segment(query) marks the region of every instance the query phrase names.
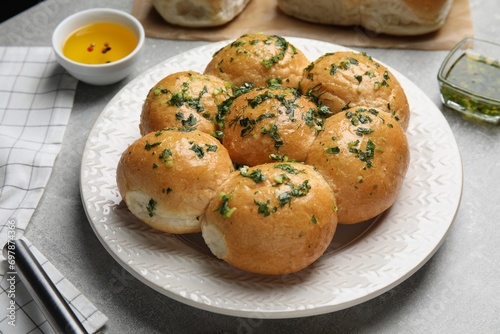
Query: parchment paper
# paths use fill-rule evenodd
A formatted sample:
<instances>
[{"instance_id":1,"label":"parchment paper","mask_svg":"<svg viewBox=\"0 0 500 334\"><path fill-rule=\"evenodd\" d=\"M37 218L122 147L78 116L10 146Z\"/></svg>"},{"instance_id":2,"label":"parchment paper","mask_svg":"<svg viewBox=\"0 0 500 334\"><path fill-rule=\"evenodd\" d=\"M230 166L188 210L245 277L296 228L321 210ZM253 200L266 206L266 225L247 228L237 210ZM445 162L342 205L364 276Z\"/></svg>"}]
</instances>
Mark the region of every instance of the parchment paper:
<instances>
[{"instance_id":1,"label":"parchment paper","mask_svg":"<svg viewBox=\"0 0 500 334\"><path fill-rule=\"evenodd\" d=\"M449 50L464 37L473 37L473 30L470 9L469 0L455 0L444 26L437 31L419 36L409 36L401 37L375 33L359 26L343 27L310 23L290 17L278 9L276 0L252 0L240 15L226 25L212 28L189 28L172 25L166 22L157 12L153 6L151 0L134 0L132 13L143 25L148 37L161 39L215 41L230 39L235 39L246 33L255 33L276 34L282 36L299 37L315 39L352 47L363 47L386 48L432 50Z\"/></svg>"}]
</instances>

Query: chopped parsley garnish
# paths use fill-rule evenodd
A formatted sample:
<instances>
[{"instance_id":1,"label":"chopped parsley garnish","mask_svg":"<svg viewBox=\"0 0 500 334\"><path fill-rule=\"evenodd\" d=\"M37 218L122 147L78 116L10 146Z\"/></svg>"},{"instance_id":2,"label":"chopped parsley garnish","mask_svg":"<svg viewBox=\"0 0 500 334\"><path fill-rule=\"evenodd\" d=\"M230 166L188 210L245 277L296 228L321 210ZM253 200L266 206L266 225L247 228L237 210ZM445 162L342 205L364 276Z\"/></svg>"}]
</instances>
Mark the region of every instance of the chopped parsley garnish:
<instances>
[{"instance_id":1,"label":"chopped parsley garnish","mask_svg":"<svg viewBox=\"0 0 500 334\"><path fill-rule=\"evenodd\" d=\"M261 130L261 133L264 134L268 134L274 141L274 147L277 148L283 146L283 140L280 136L278 132L278 128L276 124L272 125L268 128L263 127Z\"/></svg>"},{"instance_id":2,"label":"chopped parsley garnish","mask_svg":"<svg viewBox=\"0 0 500 334\"><path fill-rule=\"evenodd\" d=\"M233 92L232 96L225 100L221 103L217 105L218 114L215 117L215 121L218 126L222 129L224 129L225 125L224 121L229 112L230 107L235 99L240 96L254 89L254 83L244 83L243 85L237 88L233 88L232 91Z\"/></svg>"},{"instance_id":3,"label":"chopped parsley garnish","mask_svg":"<svg viewBox=\"0 0 500 334\"><path fill-rule=\"evenodd\" d=\"M197 124L197 121L196 116L195 118L193 114L190 114L188 118L189 119L184 119L184 116L181 120L181 124L184 126L193 126Z\"/></svg>"},{"instance_id":4,"label":"chopped parsley garnish","mask_svg":"<svg viewBox=\"0 0 500 334\"><path fill-rule=\"evenodd\" d=\"M276 115L272 113L265 113L258 116L257 119L251 119L247 117L243 118L241 118L241 116L236 117L230 121L229 125L234 126L238 123L242 128L240 136L243 137L251 133L254 129L256 124L261 121L268 118L272 118L276 117Z\"/></svg>"},{"instance_id":5,"label":"chopped parsley garnish","mask_svg":"<svg viewBox=\"0 0 500 334\"><path fill-rule=\"evenodd\" d=\"M304 172L300 170L289 164L276 164L275 163L274 168L280 169L288 173L293 174L299 174Z\"/></svg>"},{"instance_id":6,"label":"chopped parsley garnish","mask_svg":"<svg viewBox=\"0 0 500 334\"><path fill-rule=\"evenodd\" d=\"M218 146L216 145L205 144L206 150L208 152L216 152L218 148Z\"/></svg>"},{"instance_id":7,"label":"chopped parsley garnish","mask_svg":"<svg viewBox=\"0 0 500 334\"><path fill-rule=\"evenodd\" d=\"M269 158L275 161L284 162L293 162L296 160L294 159L289 159L287 155L285 154L283 155L271 154L270 153Z\"/></svg>"},{"instance_id":8,"label":"chopped parsley garnish","mask_svg":"<svg viewBox=\"0 0 500 334\"><path fill-rule=\"evenodd\" d=\"M260 169L257 169L248 174L248 170L249 168L248 166L244 166L240 168L240 174L245 177L251 178L255 183L259 183L264 181L267 179L266 178L262 173Z\"/></svg>"},{"instance_id":9,"label":"chopped parsley garnish","mask_svg":"<svg viewBox=\"0 0 500 334\"><path fill-rule=\"evenodd\" d=\"M168 167L171 167L173 164L173 160L172 151L169 149L164 149L160 155L159 154L159 159L163 161Z\"/></svg>"},{"instance_id":10,"label":"chopped parsley garnish","mask_svg":"<svg viewBox=\"0 0 500 334\"><path fill-rule=\"evenodd\" d=\"M196 154L199 159L202 159L204 157L205 153L204 148L200 146L197 144L191 144L193 145L189 148Z\"/></svg>"},{"instance_id":11,"label":"chopped parsley garnish","mask_svg":"<svg viewBox=\"0 0 500 334\"><path fill-rule=\"evenodd\" d=\"M215 211L220 213L223 217L228 218L236 211L236 207L230 208L229 207L228 203L231 198L232 200L233 194L226 194L222 191L219 196L220 196L222 202L220 207L215 210Z\"/></svg>"},{"instance_id":12,"label":"chopped parsley garnish","mask_svg":"<svg viewBox=\"0 0 500 334\"><path fill-rule=\"evenodd\" d=\"M257 212L264 215L264 217L266 217L273 213L277 211L277 207L274 207L270 208L270 200L267 200L267 202L261 202L254 199L254 203L258 206L258 210Z\"/></svg>"},{"instance_id":13,"label":"chopped parsley garnish","mask_svg":"<svg viewBox=\"0 0 500 334\"><path fill-rule=\"evenodd\" d=\"M149 217L153 217L154 213L154 212L156 209L157 202L153 199L151 198L148 203L147 208L147 210Z\"/></svg>"},{"instance_id":14,"label":"chopped parsley garnish","mask_svg":"<svg viewBox=\"0 0 500 334\"><path fill-rule=\"evenodd\" d=\"M333 147L325 149L326 152L330 154L336 154L340 153L340 149L337 145L337 147Z\"/></svg>"},{"instance_id":15,"label":"chopped parsley garnish","mask_svg":"<svg viewBox=\"0 0 500 334\"><path fill-rule=\"evenodd\" d=\"M201 100L203 95L208 92L206 85L199 94L198 97L194 98L188 93L189 87L189 83L187 82L182 83L182 87L181 91L177 92L170 92L173 94L167 102L170 106L181 107L182 105L186 105L200 113L204 110Z\"/></svg>"},{"instance_id":16,"label":"chopped parsley garnish","mask_svg":"<svg viewBox=\"0 0 500 334\"><path fill-rule=\"evenodd\" d=\"M274 35L264 42L266 44L271 44L271 39L275 39L276 41L274 44L278 47L279 51L273 56L269 58L263 59L262 62L265 67L269 69L270 68L276 63L283 59L290 45L289 44L285 39L279 36ZM292 50L294 51L295 54L296 50Z\"/></svg>"},{"instance_id":17,"label":"chopped parsley garnish","mask_svg":"<svg viewBox=\"0 0 500 334\"><path fill-rule=\"evenodd\" d=\"M301 197L306 196L311 188L308 184L309 180L305 180L302 184L297 186L293 184L289 183L288 184L291 188L291 190L289 191L284 192L279 195L278 194L278 199L282 207L290 203L293 197Z\"/></svg>"},{"instance_id":18,"label":"chopped parsley garnish","mask_svg":"<svg viewBox=\"0 0 500 334\"><path fill-rule=\"evenodd\" d=\"M360 136L374 132L374 130L370 128L366 128L358 127L356 130L356 134Z\"/></svg>"},{"instance_id":19,"label":"chopped parsley garnish","mask_svg":"<svg viewBox=\"0 0 500 334\"><path fill-rule=\"evenodd\" d=\"M375 151L376 147L374 143L369 139L367 142L366 146L366 150L364 151L358 148L357 147L359 143L359 140L358 140L348 143L349 152L355 154L357 158L363 162L365 162L365 168L369 168L373 167L372 159L374 158Z\"/></svg>"},{"instance_id":20,"label":"chopped parsley garnish","mask_svg":"<svg viewBox=\"0 0 500 334\"><path fill-rule=\"evenodd\" d=\"M145 148L145 149L149 151L150 150L155 147L161 144L161 142L149 143L149 141L146 141Z\"/></svg>"},{"instance_id":21,"label":"chopped parsley garnish","mask_svg":"<svg viewBox=\"0 0 500 334\"><path fill-rule=\"evenodd\" d=\"M290 179L287 175L283 173L284 174L280 174L276 176L274 177L276 178L274 178L277 184L282 184L290 180Z\"/></svg>"}]
</instances>

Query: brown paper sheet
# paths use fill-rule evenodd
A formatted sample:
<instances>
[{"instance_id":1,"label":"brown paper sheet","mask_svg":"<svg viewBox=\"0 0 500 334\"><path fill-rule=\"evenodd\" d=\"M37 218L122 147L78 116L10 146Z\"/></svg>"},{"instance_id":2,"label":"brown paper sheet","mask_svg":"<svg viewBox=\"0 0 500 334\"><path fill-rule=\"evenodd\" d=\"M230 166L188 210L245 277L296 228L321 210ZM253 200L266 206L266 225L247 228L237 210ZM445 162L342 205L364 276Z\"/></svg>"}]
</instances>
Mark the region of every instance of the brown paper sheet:
<instances>
[{"instance_id":1,"label":"brown paper sheet","mask_svg":"<svg viewBox=\"0 0 500 334\"><path fill-rule=\"evenodd\" d=\"M144 26L147 36L153 38L180 40L218 41L235 39L246 33L257 33L274 34L283 36L309 38L351 47L393 48L398 49L449 50L464 37L473 37L473 30L470 9L469 0L455 0L444 26L437 31L419 36L391 36L383 34L378 34L361 27L342 27L309 23L288 16L278 9L276 0L252 0L240 15L224 26L209 28L186 28L169 24L159 15L153 6L151 0L134 0L132 13Z\"/></svg>"}]
</instances>

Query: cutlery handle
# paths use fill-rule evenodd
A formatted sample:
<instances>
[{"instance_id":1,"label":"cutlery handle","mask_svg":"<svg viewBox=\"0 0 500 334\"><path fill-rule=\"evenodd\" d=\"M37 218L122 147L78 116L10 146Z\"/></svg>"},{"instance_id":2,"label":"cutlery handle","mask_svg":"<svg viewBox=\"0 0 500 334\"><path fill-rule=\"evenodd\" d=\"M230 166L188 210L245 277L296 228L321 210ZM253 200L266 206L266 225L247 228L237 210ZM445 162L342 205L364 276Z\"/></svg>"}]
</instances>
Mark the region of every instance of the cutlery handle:
<instances>
[{"instance_id":1,"label":"cutlery handle","mask_svg":"<svg viewBox=\"0 0 500 334\"><path fill-rule=\"evenodd\" d=\"M34 256L26 243L22 240L12 240L4 246L4 256L8 247L14 245L15 263L16 272L33 298L55 332L60 333L68 333L83 334L87 332L70 307Z\"/></svg>"}]
</instances>

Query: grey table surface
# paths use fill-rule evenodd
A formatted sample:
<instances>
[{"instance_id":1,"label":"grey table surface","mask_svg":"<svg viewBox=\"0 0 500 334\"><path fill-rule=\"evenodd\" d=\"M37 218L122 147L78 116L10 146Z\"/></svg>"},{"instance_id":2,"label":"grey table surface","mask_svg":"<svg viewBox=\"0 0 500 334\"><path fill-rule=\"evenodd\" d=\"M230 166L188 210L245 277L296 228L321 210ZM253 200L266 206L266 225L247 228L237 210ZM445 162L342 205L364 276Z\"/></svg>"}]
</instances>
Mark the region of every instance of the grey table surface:
<instances>
[{"instance_id":1,"label":"grey table surface","mask_svg":"<svg viewBox=\"0 0 500 334\"><path fill-rule=\"evenodd\" d=\"M111 333L398 333L500 333L500 227L498 223L500 213L500 127L466 121L458 115L442 108L440 101L436 73L448 51L431 51L366 49L369 54L388 64L406 76L425 92L442 111L456 137L463 163L464 178L462 200L453 224L443 244L434 256L413 275L391 290L362 304L332 313L301 318L268 320L239 318L200 310L171 299L146 286L127 272L105 250L91 228L82 205L79 187L81 157L88 134L99 114L114 95L133 78L162 60L206 43L199 41L179 41L152 39L146 39L146 52L132 76L119 83L101 88L79 83L71 116L61 150L46 190L27 230L27 236L110 320L102 332ZM0 46L50 46L51 33L59 21L77 11L93 7L110 7L131 12L132 0L47 0L0 25ZM500 17L497 0L470 0L475 37L500 42Z\"/></svg>"}]
</instances>

